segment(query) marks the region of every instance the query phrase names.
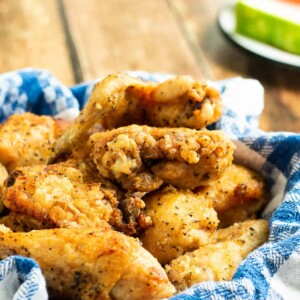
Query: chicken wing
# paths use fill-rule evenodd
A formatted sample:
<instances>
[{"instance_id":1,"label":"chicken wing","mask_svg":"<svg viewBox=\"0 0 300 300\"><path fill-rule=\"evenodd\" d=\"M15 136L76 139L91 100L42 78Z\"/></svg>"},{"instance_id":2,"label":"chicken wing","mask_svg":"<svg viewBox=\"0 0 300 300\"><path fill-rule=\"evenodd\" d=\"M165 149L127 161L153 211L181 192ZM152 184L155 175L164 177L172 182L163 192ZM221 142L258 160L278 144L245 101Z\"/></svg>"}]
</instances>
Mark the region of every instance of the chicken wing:
<instances>
[{"instance_id":1,"label":"chicken wing","mask_svg":"<svg viewBox=\"0 0 300 300\"><path fill-rule=\"evenodd\" d=\"M232 162L235 146L223 132L219 131L212 131L204 130L200 131L184 128L157 128L145 126L132 125L113 130L94 134L90 137L90 142L92 151L91 156L101 175L114 181L120 184L124 189L132 191L150 192L160 187L164 182L180 188L194 188L201 185L207 184L214 179L221 175L224 171Z\"/></svg>"},{"instance_id":2,"label":"chicken wing","mask_svg":"<svg viewBox=\"0 0 300 300\"><path fill-rule=\"evenodd\" d=\"M114 231L104 221L99 228L79 229L58 229L38 230L27 233L17 233L7 232L7 228L2 228L0 235L0 258L3 259L10 255L20 255L33 258L38 262L46 279L47 287L50 297L55 297L59 299L96 299L119 299L124 300L145 299L162 299L170 297L176 290L170 283L163 268L159 264L146 250L142 248L137 240Z\"/></svg>"},{"instance_id":3,"label":"chicken wing","mask_svg":"<svg viewBox=\"0 0 300 300\"><path fill-rule=\"evenodd\" d=\"M90 173L92 169L83 162L71 160L57 164L51 165L42 165L30 167L19 168L12 172L6 182L6 187L4 191L3 199L5 206L18 214L25 214L29 218L46 224L50 227L97 227L100 220L104 220L108 222L117 229L131 235L135 235L141 228L146 228L152 224L151 219L144 212L145 205L142 199L137 195L130 193L126 194L107 180ZM20 220L11 220L10 218L5 222L10 222L9 228L13 223L19 223ZM19 224L19 228L24 225Z\"/></svg>"},{"instance_id":4,"label":"chicken wing","mask_svg":"<svg viewBox=\"0 0 300 300\"><path fill-rule=\"evenodd\" d=\"M172 187L167 187L160 191L156 191L145 196L143 199L146 205L146 214L152 218L153 225L145 230L140 237L144 247L163 265L169 262L173 259L188 251L196 249L203 245L207 244L211 235L217 229L218 221L217 214L213 208L211 202L201 199L191 192L187 190L177 190Z\"/></svg>"},{"instance_id":5,"label":"chicken wing","mask_svg":"<svg viewBox=\"0 0 300 300\"><path fill-rule=\"evenodd\" d=\"M178 291L182 291L200 282L212 280L214 281L231 280L239 264L249 253L262 244L267 241L268 235L268 222L265 220L253 220L242 223L238 223L228 228L217 230L215 234L213 235L209 244L191 252L189 252L173 260L170 264L165 267L168 276L170 280L175 286Z\"/></svg>"},{"instance_id":6,"label":"chicken wing","mask_svg":"<svg viewBox=\"0 0 300 300\"><path fill-rule=\"evenodd\" d=\"M54 150L49 159L50 163L64 153L71 153L72 148L82 140L86 139L87 132L97 121L106 128L109 129L132 124L142 124L154 126L188 127L198 129L214 122L220 117L222 112L220 96L217 90L195 80L188 76L181 76L170 79L162 83L155 83L145 82L141 80L130 76L125 73L121 74L110 75L95 85L94 89L88 101L78 117L74 120L69 128L56 143Z\"/></svg>"},{"instance_id":7,"label":"chicken wing","mask_svg":"<svg viewBox=\"0 0 300 300\"><path fill-rule=\"evenodd\" d=\"M221 116L222 111L221 98L219 92L212 87L210 87L203 81L198 81L189 76L177 76L160 83L137 84L129 86L126 91L127 103L127 108L121 117L119 114L104 117L102 123L106 129L111 129L133 124L146 125L160 127L183 127L201 129L214 122Z\"/></svg>"},{"instance_id":8,"label":"chicken wing","mask_svg":"<svg viewBox=\"0 0 300 300\"><path fill-rule=\"evenodd\" d=\"M29 113L12 115L0 128L0 163L4 165L8 170L10 172L19 166L25 166L45 163L49 156L52 150L53 144L67 126L69 122L55 120L48 116L39 116Z\"/></svg>"},{"instance_id":9,"label":"chicken wing","mask_svg":"<svg viewBox=\"0 0 300 300\"><path fill-rule=\"evenodd\" d=\"M260 175L246 167L234 164L226 169L222 175L214 182L205 187L198 188L195 192L201 197L204 197L210 201L212 201L214 209L218 212L218 217L220 221L219 227L227 227L237 222L241 222L253 217L266 203L267 200L266 185L263 179Z\"/></svg>"},{"instance_id":10,"label":"chicken wing","mask_svg":"<svg viewBox=\"0 0 300 300\"><path fill-rule=\"evenodd\" d=\"M6 187L3 194L3 202L12 212L25 214L42 222L45 221L51 225L58 227L96 227L101 220L109 221L114 209L118 204L115 193L112 189L102 188L100 183L83 183L82 174L79 170L58 164L54 165L41 165L30 167L19 168L10 174L6 182Z\"/></svg>"}]
</instances>

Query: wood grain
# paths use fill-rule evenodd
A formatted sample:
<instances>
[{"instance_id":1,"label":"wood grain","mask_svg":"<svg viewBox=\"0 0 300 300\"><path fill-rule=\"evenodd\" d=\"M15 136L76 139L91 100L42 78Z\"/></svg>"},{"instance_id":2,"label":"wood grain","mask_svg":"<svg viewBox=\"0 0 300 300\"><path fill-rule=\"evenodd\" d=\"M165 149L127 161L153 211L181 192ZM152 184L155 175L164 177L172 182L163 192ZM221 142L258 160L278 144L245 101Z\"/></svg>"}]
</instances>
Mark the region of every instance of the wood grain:
<instances>
[{"instance_id":1,"label":"wood grain","mask_svg":"<svg viewBox=\"0 0 300 300\"><path fill-rule=\"evenodd\" d=\"M66 85L83 80L91 80L110 73L127 70L143 70L154 72L185 74L216 80L237 76L249 77L259 79L265 88L265 109L260 120L261 128L267 130L300 132L300 72L271 64L262 59L245 53L225 40L218 28L216 20L219 11L228 0L158 0L154 1L144 0L82 0L0 0L0 73L27 67L48 69Z\"/></svg>"},{"instance_id":2,"label":"wood grain","mask_svg":"<svg viewBox=\"0 0 300 300\"><path fill-rule=\"evenodd\" d=\"M222 6L226 4L227 0L217 0L213 1L209 0L169 0L172 5L180 17L182 25L186 27L186 31L201 50L214 79L218 80L235 76L242 76L248 78L254 78L260 80L265 89L265 108L260 120L260 127L265 130L278 131L291 131L300 132L300 72L297 70L292 70L282 67L277 66L257 57L245 53L228 42L222 35L217 24L217 15Z\"/></svg>"},{"instance_id":3,"label":"wood grain","mask_svg":"<svg viewBox=\"0 0 300 300\"><path fill-rule=\"evenodd\" d=\"M65 84L70 84L74 83L73 74L68 48L65 41L65 37L56 0L43 1L37 0L0 0L0 72L5 72L26 67L39 68L50 70L53 74Z\"/></svg>"},{"instance_id":4,"label":"wood grain","mask_svg":"<svg viewBox=\"0 0 300 300\"><path fill-rule=\"evenodd\" d=\"M112 0L108 1L90 0L85 1L77 0L63 0L71 33L78 55L84 80L90 80L114 72L129 70L144 70L152 72L183 74L189 74L200 77L202 74L196 60L165 0L154 1L144 0Z\"/></svg>"},{"instance_id":5,"label":"wood grain","mask_svg":"<svg viewBox=\"0 0 300 300\"><path fill-rule=\"evenodd\" d=\"M199 1L195 0L169 0L170 3L177 12L180 17L182 25L186 28L187 34L201 52L206 61L208 66L210 69L212 79L222 79L238 75L239 74L246 74L247 67L243 54L229 44L219 32L216 21L218 12L224 1L220 0L208 1L210 0L203 0Z\"/></svg>"}]
</instances>

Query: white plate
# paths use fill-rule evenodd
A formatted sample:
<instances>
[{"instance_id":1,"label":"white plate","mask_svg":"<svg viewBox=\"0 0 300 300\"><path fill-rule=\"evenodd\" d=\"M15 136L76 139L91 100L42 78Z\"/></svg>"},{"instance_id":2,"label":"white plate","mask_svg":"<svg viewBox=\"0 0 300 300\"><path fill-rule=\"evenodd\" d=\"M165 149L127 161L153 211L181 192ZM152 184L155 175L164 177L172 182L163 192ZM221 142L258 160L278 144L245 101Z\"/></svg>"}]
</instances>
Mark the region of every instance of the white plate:
<instances>
[{"instance_id":1,"label":"white plate","mask_svg":"<svg viewBox=\"0 0 300 300\"><path fill-rule=\"evenodd\" d=\"M300 56L293 54L287 52L268 45L244 36L239 34L235 32L235 24L234 5L232 2L221 10L218 16L218 22L220 28L227 38L233 42L237 45L250 52L266 59L292 67L300 68Z\"/></svg>"}]
</instances>

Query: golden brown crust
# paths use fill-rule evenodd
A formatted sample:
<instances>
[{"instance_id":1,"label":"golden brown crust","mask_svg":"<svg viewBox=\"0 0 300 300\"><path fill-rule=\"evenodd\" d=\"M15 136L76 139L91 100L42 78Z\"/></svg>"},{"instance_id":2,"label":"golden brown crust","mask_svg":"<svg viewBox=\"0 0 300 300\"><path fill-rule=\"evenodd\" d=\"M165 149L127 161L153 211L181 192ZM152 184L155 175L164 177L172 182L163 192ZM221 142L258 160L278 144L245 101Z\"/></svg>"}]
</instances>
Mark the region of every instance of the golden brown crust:
<instances>
[{"instance_id":1,"label":"golden brown crust","mask_svg":"<svg viewBox=\"0 0 300 300\"><path fill-rule=\"evenodd\" d=\"M217 230L211 239L209 244L191 252L189 252L175 259L168 265L165 268L169 278L178 291L182 291L199 282L212 280L214 281L231 280L239 264L249 253L262 244L267 241L269 233L267 220L253 220L235 224L228 228Z\"/></svg>"},{"instance_id":2,"label":"golden brown crust","mask_svg":"<svg viewBox=\"0 0 300 300\"><path fill-rule=\"evenodd\" d=\"M181 188L193 188L208 183L222 174L225 169L232 163L233 153L235 146L223 132L219 131L210 131L204 130L200 131L184 128L159 128L144 126L132 125L101 133L96 133L90 137L90 142L92 150L91 156L101 175L119 183L126 190L148 192L159 188L163 182L168 183Z\"/></svg>"},{"instance_id":3,"label":"golden brown crust","mask_svg":"<svg viewBox=\"0 0 300 300\"><path fill-rule=\"evenodd\" d=\"M195 191L200 197L204 197L213 203L214 208L218 212L218 216L220 220L220 227L227 227L237 222L241 222L254 217L257 212L264 206L267 200L266 186L264 180L260 175L248 168L234 164L227 168L224 172L218 179L208 186L199 188Z\"/></svg>"},{"instance_id":4,"label":"golden brown crust","mask_svg":"<svg viewBox=\"0 0 300 300\"><path fill-rule=\"evenodd\" d=\"M38 116L31 113L26 113L18 115L12 115L0 128L0 161L10 172L19 166L27 166L45 163L51 153L53 145L56 140L61 134L62 130L66 128L66 122L58 121L54 120L52 117L46 116Z\"/></svg>"},{"instance_id":5,"label":"golden brown crust","mask_svg":"<svg viewBox=\"0 0 300 300\"><path fill-rule=\"evenodd\" d=\"M217 215L210 202L205 200L204 198L200 199L197 195L187 190L177 190L171 187L167 187L162 190L153 192L143 198L146 205L146 214L152 218L153 225L145 230L140 237L144 247L157 258L160 263L164 265L187 251L196 249L203 245L207 244L211 235L216 229L219 221Z\"/></svg>"},{"instance_id":6,"label":"golden brown crust","mask_svg":"<svg viewBox=\"0 0 300 300\"><path fill-rule=\"evenodd\" d=\"M159 127L184 127L197 129L201 129L214 122L221 116L222 110L221 98L219 92L212 87L210 87L203 81L196 80L189 76L177 76L160 83L141 82L140 84L133 84L128 87L125 92L127 101L127 106L122 115L109 115L103 119L102 123L106 129L110 129L135 124Z\"/></svg>"},{"instance_id":7,"label":"golden brown crust","mask_svg":"<svg viewBox=\"0 0 300 300\"><path fill-rule=\"evenodd\" d=\"M32 231L28 233L16 233L1 231L0 236L0 258L2 259L12 254L16 254L33 258L38 262L46 278L47 286L50 296L62 299L116 299L128 300L141 299L141 294L144 299L162 299L170 297L174 292L174 288L170 283L163 269L149 253L141 247L138 241L115 231L103 222L99 228L79 229L53 229Z\"/></svg>"},{"instance_id":8,"label":"golden brown crust","mask_svg":"<svg viewBox=\"0 0 300 300\"><path fill-rule=\"evenodd\" d=\"M57 164L55 165L43 165L19 168L12 172L6 181L6 189L4 190L3 199L4 205L14 212L28 215L38 220L48 222L50 225L60 227L96 227L99 222L103 220L107 221L110 219L113 209L117 207L118 202L116 198L116 194L111 190L102 188L100 183L83 183L82 173L77 169Z\"/></svg>"}]
</instances>

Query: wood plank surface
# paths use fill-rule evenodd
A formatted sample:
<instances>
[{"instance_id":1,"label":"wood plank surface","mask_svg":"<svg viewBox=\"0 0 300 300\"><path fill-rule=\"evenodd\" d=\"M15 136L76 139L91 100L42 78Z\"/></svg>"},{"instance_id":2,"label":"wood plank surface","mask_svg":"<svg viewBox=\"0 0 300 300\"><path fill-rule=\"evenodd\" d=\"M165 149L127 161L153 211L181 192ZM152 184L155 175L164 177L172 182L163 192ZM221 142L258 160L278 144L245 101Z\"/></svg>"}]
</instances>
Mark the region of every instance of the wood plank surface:
<instances>
[{"instance_id":1,"label":"wood plank surface","mask_svg":"<svg viewBox=\"0 0 300 300\"><path fill-rule=\"evenodd\" d=\"M280 131L291 131L300 132L300 74L299 70L293 70L283 67L277 66L254 56L245 53L231 44L223 37L218 28L217 23L217 15L222 6L226 4L227 0L168 0L176 11L182 24L186 27L186 31L191 37L201 50L214 79L222 79L234 76L242 76L248 78L254 78L260 80L265 89L265 108L260 120L260 127L265 130Z\"/></svg>"},{"instance_id":2,"label":"wood plank surface","mask_svg":"<svg viewBox=\"0 0 300 300\"><path fill-rule=\"evenodd\" d=\"M154 1L144 0L47 0L0 0L0 73L27 67L48 69L64 83L68 85L79 81L94 79L109 73L128 70L143 70L154 72L185 74L216 80L237 76L255 78L261 81L265 89L265 109L260 121L261 128L267 130L300 132L300 72L275 65L242 51L228 42L219 31L216 20L219 11L228 0L158 0Z\"/></svg>"},{"instance_id":3,"label":"wood plank surface","mask_svg":"<svg viewBox=\"0 0 300 300\"><path fill-rule=\"evenodd\" d=\"M210 79L222 79L239 75L245 75L247 62L245 61L243 53L234 48L223 38L218 29L216 21L218 11L225 1L221 0L216 0L212 1L206 0L168 0L172 9L178 13L180 25L186 28L186 34L195 45L195 49L200 49L201 53L205 60L210 70Z\"/></svg>"},{"instance_id":4,"label":"wood plank surface","mask_svg":"<svg viewBox=\"0 0 300 300\"><path fill-rule=\"evenodd\" d=\"M0 73L27 67L40 68L50 70L53 74L65 84L72 84L74 81L72 68L68 48L66 44L65 36L56 0L43 1L37 0L0 0Z\"/></svg>"},{"instance_id":5,"label":"wood plank surface","mask_svg":"<svg viewBox=\"0 0 300 300\"><path fill-rule=\"evenodd\" d=\"M112 0L108 1L90 0L83 1L79 0L63 0L71 34L79 59L83 80L90 80L112 72L131 70L144 70L152 72L183 74L189 74L200 77L202 74L196 60L173 15L166 1L162 0L153 1L145 0Z\"/></svg>"}]
</instances>

